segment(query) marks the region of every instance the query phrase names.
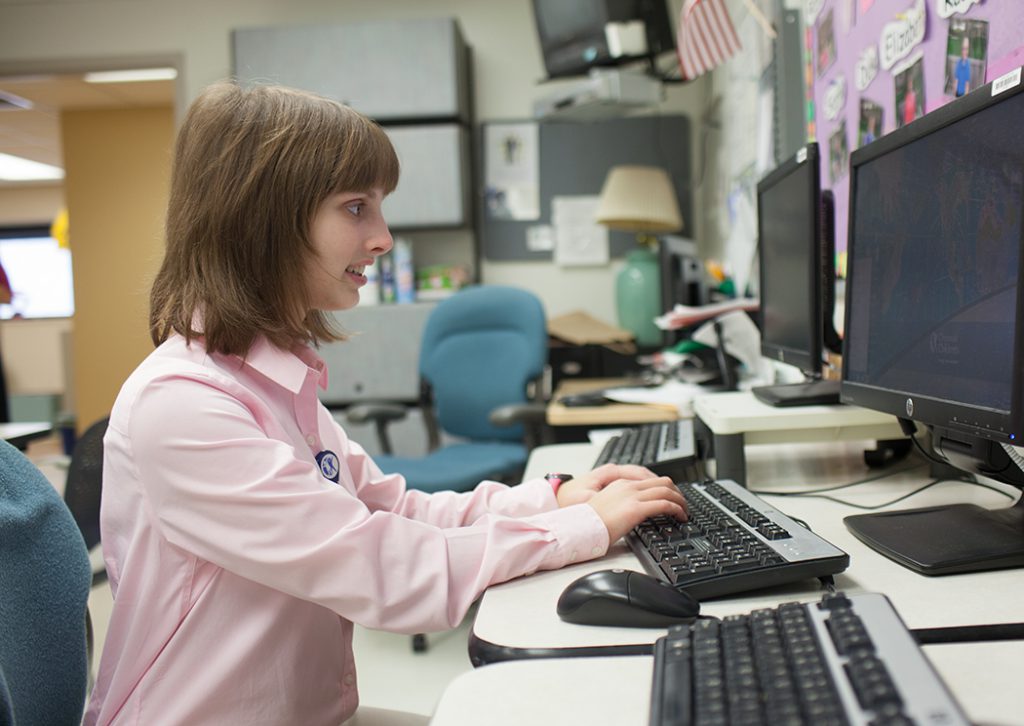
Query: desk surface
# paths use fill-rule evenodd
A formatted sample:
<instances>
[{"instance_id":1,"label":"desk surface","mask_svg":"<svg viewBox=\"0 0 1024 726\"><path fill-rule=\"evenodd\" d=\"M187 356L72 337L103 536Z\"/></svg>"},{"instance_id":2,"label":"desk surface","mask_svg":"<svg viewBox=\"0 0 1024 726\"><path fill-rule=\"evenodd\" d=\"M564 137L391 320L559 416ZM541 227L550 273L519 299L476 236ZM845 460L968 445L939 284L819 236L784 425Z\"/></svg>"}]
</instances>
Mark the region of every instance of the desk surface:
<instances>
[{"instance_id":1,"label":"desk surface","mask_svg":"<svg viewBox=\"0 0 1024 726\"><path fill-rule=\"evenodd\" d=\"M767 500L789 515L806 521L814 530L851 556L851 566L836 578L837 588L852 592L869 591L886 593L908 626L914 628L1022 621L1024 579L1018 569L931 578L911 572L870 549L848 532L841 518L860 510L817 498L766 496ZM563 589L575 579L591 571L618 567L642 569L634 555L619 541L603 558L517 579L489 588L482 597L472 631L471 656L494 651L489 646L497 646L512 656L557 648L650 644L663 630L585 626L565 623L558 618L554 607ZM878 474L864 466L861 455L868 441L749 448L751 489L791 492L856 481ZM794 600L809 601L820 597L820 583L811 580L702 603L702 612L720 617ZM921 485L927 478L924 464L912 469L835 493L854 503L869 505L887 502ZM1011 500L990 490L958 482L945 482L890 508L904 508L969 501L986 507L1005 507ZM598 452L592 444L565 444L535 449L526 474L552 470L585 470ZM915 459L893 469L916 465Z\"/></svg>"},{"instance_id":2,"label":"desk surface","mask_svg":"<svg viewBox=\"0 0 1024 726\"><path fill-rule=\"evenodd\" d=\"M651 671L650 656L531 659L495 663L460 676L445 692L431 724L453 726L478 722L482 712L491 724L554 723L588 723L613 726L644 725L648 720ZM930 578L911 572L865 547L844 528L842 517L860 510L822 499L765 495L777 507L808 522L815 530L851 555L851 567L836 578L837 587L848 592L871 591L886 593L909 628L917 628L1021 621L1024 581L1019 569ZM614 567L641 569L636 559L620 541L605 558L514 580L488 589L478 609L471 637L504 647L508 652L611 645L650 645L665 629L604 628L563 623L554 612L557 599L565 585L587 572ZM923 650L974 723L1024 724L1024 691L1019 686L1020 663L1024 662L1024 641L930 645ZM791 492L856 481L877 475L863 464L861 452L872 443L846 441L827 444L794 444L750 449L750 488L759 491ZM834 493L853 503L872 505L890 501L925 482L927 468L910 460L894 467L890 476ZM703 613L721 616L795 600L808 601L820 598L820 585L813 581L702 603ZM988 489L957 482L937 485L890 508L912 507L967 501L990 507L1006 507L1010 500ZM550 470L581 470L595 457L597 447L590 444L566 444L535 449L526 473ZM612 698L595 697L602 693L614 693Z\"/></svg>"},{"instance_id":3,"label":"desk surface","mask_svg":"<svg viewBox=\"0 0 1024 726\"><path fill-rule=\"evenodd\" d=\"M17 448L24 448L29 441L49 435L54 428L50 422L20 422L18 423L0 423L0 437Z\"/></svg>"},{"instance_id":4,"label":"desk surface","mask_svg":"<svg viewBox=\"0 0 1024 726\"><path fill-rule=\"evenodd\" d=\"M632 425L676 420L679 416L675 409L661 406L626 403L610 403L598 406L566 406L558 401L560 396L605 388L630 385L630 380L621 378L609 379L573 379L563 380L553 394L551 403L547 406L546 415L548 424L552 426L591 426Z\"/></svg>"}]
</instances>

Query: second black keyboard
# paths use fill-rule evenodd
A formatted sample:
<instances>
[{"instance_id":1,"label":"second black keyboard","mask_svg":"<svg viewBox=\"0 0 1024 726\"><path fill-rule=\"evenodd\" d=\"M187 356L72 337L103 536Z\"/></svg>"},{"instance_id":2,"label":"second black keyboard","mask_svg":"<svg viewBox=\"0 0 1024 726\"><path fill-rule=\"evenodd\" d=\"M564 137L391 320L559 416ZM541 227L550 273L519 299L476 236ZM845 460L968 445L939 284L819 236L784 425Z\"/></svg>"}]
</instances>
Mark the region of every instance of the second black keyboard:
<instances>
[{"instance_id":1,"label":"second black keyboard","mask_svg":"<svg viewBox=\"0 0 1024 726\"><path fill-rule=\"evenodd\" d=\"M849 555L777 510L757 495L729 480L709 481L676 485L688 502L689 520L684 523L667 516L651 518L637 526L625 539L648 573L685 590L700 600L843 572L849 564Z\"/></svg>"},{"instance_id":2,"label":"second black keyboard","mask_svg":"<svg viewBox=\"0 0 1024 726\"><path fill-rule=\"evenodd\" d=\"M645 424L625 429L607 440L593 465L595 468L605 463L636 464L649 468L657 474L671 477L678 480L690 479L696 459L696 450L693 421L689 419L680 419L675 421Z\"/></svg>"},{"instance_id":3,"label":"second black keyboard","mask_svg":"<svg viewBox=\"0 0 1024 726\"><path fill-rule=\"evenodd\" d=\"M839 594L825 596L820 602L806 604L794 602L715 620L704 618L690 625L673 626L655 645L649 726L911 726L916 723L967 726L968 720L921 651L887 598L875 593Z\"/></svg>"}]
</instances>

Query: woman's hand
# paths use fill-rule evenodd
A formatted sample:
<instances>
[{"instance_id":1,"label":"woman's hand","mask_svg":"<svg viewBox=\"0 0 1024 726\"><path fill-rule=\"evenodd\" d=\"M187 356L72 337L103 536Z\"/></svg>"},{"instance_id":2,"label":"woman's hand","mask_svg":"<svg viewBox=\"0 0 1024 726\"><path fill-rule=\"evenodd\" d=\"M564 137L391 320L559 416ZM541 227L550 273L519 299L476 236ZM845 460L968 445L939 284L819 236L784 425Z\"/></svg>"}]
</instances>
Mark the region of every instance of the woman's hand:
<instances>
[{"instance_id":1,"label":"woman's hand","mask_svg":"<svg viewBox=\"0 0 1024 726\"><path fill-rule=\"evenodd\" d=\"M604 464L596 469L567 481L558 488L557 500L560 507L564 507L587 502L597 493L614 481L620 479L640 480L655 478L655 474L645 467L633 465Z\"/></svg>"},{"instance_id":2,"label":"woman's hand","mask_svg":"<svg viewBox=\"0 0 1024 726\"><path fill-rule=\"evenodd\" d=\"M687 517L686 501L669 477L659 477L643 466L606 464L590 472L568 481L559 488L557 496L559 505L563 507L586 502L594 508L608 529L611 543L616 541L645 519L663 513L684 521Z\"/></svg>"}]
</instances>

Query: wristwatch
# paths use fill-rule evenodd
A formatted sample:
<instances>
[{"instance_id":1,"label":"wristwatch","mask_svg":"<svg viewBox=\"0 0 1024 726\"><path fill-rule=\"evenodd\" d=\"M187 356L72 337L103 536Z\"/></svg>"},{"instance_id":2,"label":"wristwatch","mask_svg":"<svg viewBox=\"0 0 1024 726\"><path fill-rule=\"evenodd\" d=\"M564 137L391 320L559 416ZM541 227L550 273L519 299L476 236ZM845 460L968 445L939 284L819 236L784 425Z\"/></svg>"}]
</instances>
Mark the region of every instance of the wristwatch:
<instances>
[{"instance_id":1,"label":"wristwatch","mask_svg":"<svg viewBox=\"0 0 1024 726\"><path fill-rule=\"evenodd\" d=\"M573 479L573 475L564 473L548 473L544 475L544 479L548 481L551 485L554 493L556 496L561 485Z\"/></svg>"}]
</instances>

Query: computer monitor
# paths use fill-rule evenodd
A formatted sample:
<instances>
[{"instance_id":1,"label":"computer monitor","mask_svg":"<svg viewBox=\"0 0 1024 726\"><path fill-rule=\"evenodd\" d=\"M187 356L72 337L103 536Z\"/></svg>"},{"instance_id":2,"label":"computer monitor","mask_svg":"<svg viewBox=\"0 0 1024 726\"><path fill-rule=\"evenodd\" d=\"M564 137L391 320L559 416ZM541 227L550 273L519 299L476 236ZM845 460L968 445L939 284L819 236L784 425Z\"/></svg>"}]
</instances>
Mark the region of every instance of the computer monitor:
<instances>
[{"instance_id":1,"label":"computer monitor","mask_svg":"<svg viewBox=\"0 0 1024 726\"><path fill-rule=\"evenodd\" d=\"M785 406L839 403L839 381L822 379L824 350L828 348L838 352L838 341L832 320L834 308L834 207L831 193L820 190L819 154L817 143L810 143L763 178L757 186L759 273L759 293L761 312L761 351L764 356L797 367L806 379L802 382L755 387L752 392L761 400L774 406Z\"/></svg>"},{"instance_id":2,"label":"computer monitor","mask_svg":"<svg viewBox=\"0 0 1024 726\"><path fill-rule=\"evenodd\" d=\"M0 263L6 274L13 296L9 304L0 304L0 320L15 318L58 318L71 317L74 312L74 298L71 253L69 249L60 247L58 241L51 236L49 226L29 226L25 227L0 227Z\"/></svg>"},{"instance_id":3,"label":"computer monitor","mask_svg":"<svg viewBox=\"0 0 1024 726\"><path fill-rule=\"evenodd\" d=\"M532 0L535 24L546 70L550 79L584 74L591 68L598 66L613 66L654 56L675 49L674 31L671 23L666 0ZM622 23L636 20L643 21L646 46L646 52L641 55L617 55L606 35L606 26L610 23Z\"/></svg>"},{"instance_id":4,"label":"computer monitor","mask_svg":"<svg viewBox=\"0 0 1024 726\"><path fill-rule=\"evenodd\" d=\"M1024 93L1019 69L1013 81L996 80L854 152L851 158L850 213L843 364L841 394L844 402L894 414L908 431L922 423L930 432L933 457L961 470L1024 488L1024 478L1014 446L1024 438L1024 336L1020 279L1024 233L1024 139L1019 130L1024 113ZM907 567L929 575L1024 566L1024 507L1020 499L1010 508L995 511L965 504L846 517L847 527L868 545Z\"/></svg>"}]
</instances>

